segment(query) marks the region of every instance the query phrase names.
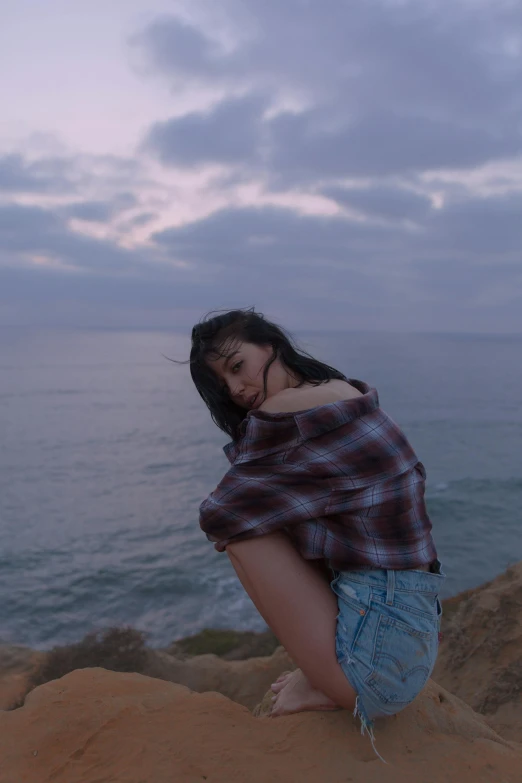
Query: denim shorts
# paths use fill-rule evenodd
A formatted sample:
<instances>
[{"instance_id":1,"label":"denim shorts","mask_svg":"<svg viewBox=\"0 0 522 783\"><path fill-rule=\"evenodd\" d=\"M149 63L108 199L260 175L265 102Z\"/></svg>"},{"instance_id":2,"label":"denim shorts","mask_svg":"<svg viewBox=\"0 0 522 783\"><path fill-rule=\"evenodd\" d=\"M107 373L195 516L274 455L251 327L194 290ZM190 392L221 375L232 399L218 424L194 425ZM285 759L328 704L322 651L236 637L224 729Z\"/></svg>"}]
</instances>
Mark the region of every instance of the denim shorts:
<instances>
[{"instance_id":1,"label":"denim shorts","mask_svg":"<svg viewBox=\"0 0 522 783\"><path fill-rule=\"evenodd\" d=\"M440 567L440 561L435 561L434 571L369 569L344 571L332 571L334 576L331 587L338 599L338 611L336 634L336 656L345 674L357 695L355 714L361 719L361 732L368 730L373 741L373 722L375 718L393 715L409 705L424 688L433 670L437 658L442 610L439 595L445 576Z\"/></svg>"}]
</instances>

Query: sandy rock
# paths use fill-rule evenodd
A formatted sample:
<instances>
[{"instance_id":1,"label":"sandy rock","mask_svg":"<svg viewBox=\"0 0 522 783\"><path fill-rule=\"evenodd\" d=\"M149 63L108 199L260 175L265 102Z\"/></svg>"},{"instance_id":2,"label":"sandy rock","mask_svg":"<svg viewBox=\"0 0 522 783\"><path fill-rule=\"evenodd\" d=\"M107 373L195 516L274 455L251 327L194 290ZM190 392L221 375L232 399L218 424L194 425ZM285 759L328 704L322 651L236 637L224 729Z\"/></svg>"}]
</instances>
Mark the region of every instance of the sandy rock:
<instances>
[{"instance_id":1,"label":"sandy rock","mask_svg":"<svg viewBox=\"0 0 522 783\"><path fill-rule=\"evenodd\" d=\"M28 696L25 706L15 711L0 713L0 755L1 783L184 783L207 780L211 783L368 783L468 783L521 783L522 746L504 741L466 705L431 683L416 703L395 718L376 723L377 747L388 763L387 767L374 755L368 737L362 737L349 711L326 713L305 713L275 719L255 717L245 708L216 693L197 694L184 687L140 675L115 673L100 669L84 669L38 687Z\"/></svg>"},{"instance_id":2,"label":"sandy rock","mask_svg":"<svg viewBox=\"0 0 522 783\"><path fill-rule=\"evenodd\" d=\"M273 655L246 659L229 661L212 654L178 658L162 650L144 648L142 657L134 656L139 666L134 672L184 685L197 692L216 691L251 709L260 701L272 682L285 670L291 670L295 667L281 646ZM61 659L49 667L49 661L54 653L34 652L28 648L0 647L0 709L9 709L34 687L34 682L30 683L30 676L41 664L50 669L41 682L59 678L76 669L102 667L112 671L121 662L110 648L112 655L105 663L104 655L96 647L90 647L85 651L81 643L78 648L84 651L83 655L72 655L68 647L61 649Z\"/></svg>"},{"instance_id":3,"label":"sandy rock","mask_svg":"<svg viewBox=\"0 0 522 783\"><path fill-rule=\"evenodd\" d=\"M198 656L188 659L178 659L164 652L151 650L148 654L148 661L143 674L183 685L199 693L215 691L250 709L254 708L261 700L270 686L282 671L295 669L284 648L279 647L272 656L252 658L246 660L228 661L211 654Z\"/></svg>"},{"instance_id":4,"label":"sandy rock","mask_svg":"<svg viewBox=\"0 0 522 783\"><path fill-rule=\"evenodd\" d=\"M446 688L485 716L490 724L505 737L522 741L522 563L519 563L489 583L454 599L444 623L444 637L433 677Z\"/></svg>"}]
</instances>

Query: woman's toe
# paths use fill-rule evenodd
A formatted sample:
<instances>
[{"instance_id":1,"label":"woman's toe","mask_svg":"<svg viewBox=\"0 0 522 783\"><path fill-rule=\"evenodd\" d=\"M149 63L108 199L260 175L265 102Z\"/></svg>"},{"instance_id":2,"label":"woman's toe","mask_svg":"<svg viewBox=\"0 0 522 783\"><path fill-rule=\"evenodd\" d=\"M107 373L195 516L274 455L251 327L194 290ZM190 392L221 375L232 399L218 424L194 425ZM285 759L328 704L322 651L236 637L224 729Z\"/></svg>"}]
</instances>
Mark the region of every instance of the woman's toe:
<instances>
[{"instance_id":1,"label":"woman's toe","mask_svg":"<svg viewBox=\"0 0 522 783\"><path fill-rule=\"evenodd\" d=\"M292 672L285 672L280 675L276 681L271 685L271 690L275 693L279 693L286 684L289 677L291 676Z\"/></svg>"}]
</instances>

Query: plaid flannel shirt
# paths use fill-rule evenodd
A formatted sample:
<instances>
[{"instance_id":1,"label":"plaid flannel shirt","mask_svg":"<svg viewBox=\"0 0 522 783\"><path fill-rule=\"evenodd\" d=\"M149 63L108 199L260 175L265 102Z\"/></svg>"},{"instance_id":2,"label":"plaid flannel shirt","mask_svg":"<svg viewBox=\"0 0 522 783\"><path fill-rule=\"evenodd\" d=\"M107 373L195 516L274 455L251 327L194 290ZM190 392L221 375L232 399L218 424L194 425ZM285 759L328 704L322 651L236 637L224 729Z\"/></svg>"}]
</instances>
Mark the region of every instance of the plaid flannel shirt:
<instances>
[{"instance_id":1,"label":"plaid flannel shirt","mask_svg":"<svg viewBox=\"0 0 522 783\"><path fill-rule=\"evenodd\" d=\"M431 533L432 526L424 502L425 470L402 431L380 407L377 390L360 381L351 378L348 382L362 392L362 396L320 405L300 412L273 413L252 409L241 423L240 438L225 445L224 450L231 466L217 487L200 506L200 526L218 551L224 551L228 544L281 530L287 531L302 557L308 559L325 559L337 570L361 567L399 569L414 568L431 562L438 557Z\"/></svg>"}]
</instances>

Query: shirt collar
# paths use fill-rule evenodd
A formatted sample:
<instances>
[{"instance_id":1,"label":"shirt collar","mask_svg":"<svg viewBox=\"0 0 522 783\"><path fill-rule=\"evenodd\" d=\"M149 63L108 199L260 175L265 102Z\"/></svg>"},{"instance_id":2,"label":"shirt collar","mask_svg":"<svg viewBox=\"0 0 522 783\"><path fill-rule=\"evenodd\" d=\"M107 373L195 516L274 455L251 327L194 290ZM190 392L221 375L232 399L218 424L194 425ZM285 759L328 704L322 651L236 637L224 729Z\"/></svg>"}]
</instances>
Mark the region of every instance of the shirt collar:
<instances>
[{"instance_id":1,"label":"shirt collar","mask_svg":"<svg viewBox=\"0 0 522 783\"><path fill-rule=\"evenodd\" d=\"M260 458L282 450L287 450L301 442L315 437L368 414L379 408L379 400L377 390L364 382L354 379L347 379L349 383L363 393L359 397L323 404L300 412L298 411L275 413L254 409L248 412L240 427L240 438L236 441L231 441L222 448L231 464L238 464Z\"/></svg>"}]
</instances>

